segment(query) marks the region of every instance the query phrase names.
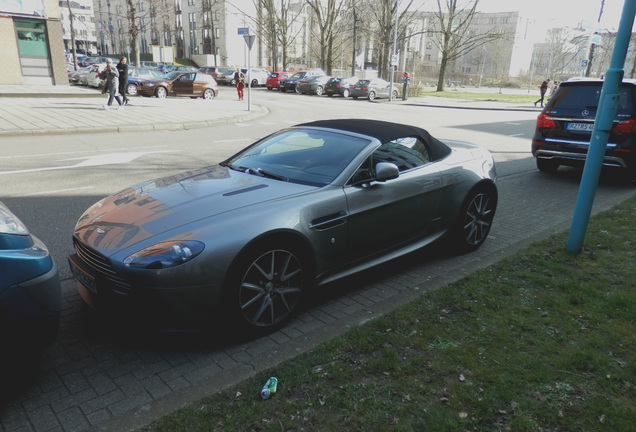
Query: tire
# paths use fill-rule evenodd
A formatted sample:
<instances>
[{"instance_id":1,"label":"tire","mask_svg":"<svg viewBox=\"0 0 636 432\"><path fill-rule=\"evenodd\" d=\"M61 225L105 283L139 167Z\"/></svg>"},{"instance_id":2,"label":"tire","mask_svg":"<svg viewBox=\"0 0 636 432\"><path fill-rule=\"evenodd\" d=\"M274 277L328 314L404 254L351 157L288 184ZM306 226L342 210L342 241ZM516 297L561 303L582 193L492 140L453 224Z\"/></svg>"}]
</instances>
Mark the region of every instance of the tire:
<instances>
[{"instance_id":1,"label":"tire","mask_svg":"<svg viewBox=\"0 0 636 432\"><path fill-rule=\"evenodd\" d=\"M359 96L352 96L354 100L355 98L357 101L358 97Z\"/></svg>"},{"instance_id":2,"label":"tire","mask_svg":"<svg viewBox=\"0 0 636 432\"><path fill-rule=\"evenodd\" d=\"M215 94L213 90L209 89L206 89L203 93L202 98L206 100L211 100L215 98Z\"/></svg>"},{"instance_id":3,"label":"tire","mask_svg":"<svg viewBox=\"0 0 636 432\"><path fill-rule=\"evenodd\" d=\"M451 232L451 237L453 244L459 252L470 252L478 249L485 241L490 231L497 204L497 193L494 187L485 185L481 185L472 189L466 197L462 205L456 222Z\"/></svg>"},{"instance_id":4,"label":"tire","mask_svg":"<svg viewBox=\"0 0 636 432\"><path fill-rule=\"evenodd\" d=\"M274 89L271 87L267 87L268 90L271 91Z\"/></svg>"},{"instance_id":5,"label":"tire","mask_svg":"<svg viewBox=\"0 0 636 432\"><path fill-rule=\"evenodd\" d=\"M312 279L307 260L301 250L291 242L273 240L255 247L240 258L238 265L234 266L225 292L227 304L226 311L231 314L230 320L235 321L240 330L253 335L268 332L279 327L291 317L298 307L303 294L307 289Z\"/></svg>"},{"instance_id":6,"label":"tire","mask_svg":"<svg viewBox=\"0 0 636 432\"><path fill-rule=\"evenodd\" d=\"M318 86L316 89L315 94L319 96L321 96L324 92L324 90L322 86Z\"/></svg>"},{"instance_id":7,"label":"tire","mask_svg":"<svg viewBox=\"0 0 636 432\"><path fill-rule=\"evenodd\" d=\"M541 172L548 173L554 173L558 170L559 166L559 164L554 161L549 159L545 159L537 158L536 161L537 167Z\"/></svg>"},{"instance_id":8,"label":"tire","mask_svg":"<svg viewBox=\"0 0 636 432\"><path fill-rule=\"evenodd\" d=\"M286 89L284 87L280 87L280 91L282 92L286 92Z\"/></svg>"},{"instance_id":9,"label":"tire","mask_svg":"<svg viewBox=\"0 0 636 432\"><path fill-rule=\"evenodd\" d=\"M375 100L376 96L376 95L375 91L370 91L368 95L368 100L371 101Z\"/></svg>"},{"instance_id":10,"label":"tire","mask_svg":"<svg viewBox=\"0 0 636 432\"><path fill-rule=\"evenodd\" d=\"M298 94L300 93L300 90L298 85L297 83L294 87L294 92Z\"/></svg>"},{"instance_id":11,"label":"tire","mask_svg":"<svg viewBox=\"0 0 636 432\"><path fill-rule=\"evenodd\" d=\"M167 94L167 91L165 87L158 87L155 91L155 96L158 98L166 98Z\"/></svg>"},{"instance_id":12,"label":"tire","mask_svg":"<svg viewBox=\"0 0 636 432\"><path fill-rule=\"evenodd\" d=\"M342 93L342 96L346 98L348 98L350 95L350 90L348 89L344 89Z\"/></svg>"},{"instance_id":13,"label":"tire","mask_svg":"<svg viewBox=\"0 0 636 432\"><path fill-rule=\"evenodd\" d=\"M255 80L252 80L251 85L252 88L258 87L259 84L257 79L253 79Z\"/></svg>"},{"instance_id":14,"label":"tire","mask_svg":"<svg viewBox=\"0 0 636 432\"><path fill-rule=\"evenodd\" d=\"M126 93L133 96L137 95L137 86L134 84L128 84L126 87Z\"/></svg>"},{"instance_id":15,"label":"tire","mask_svg":"<svg viewBox=\"0 0 636 432\"><path fill-rule=\"evenodd\" d=\"M396 100L398 97L398 92L399 91L395 90L393 92L392 100Z\"/></svg>"}]
</instances>

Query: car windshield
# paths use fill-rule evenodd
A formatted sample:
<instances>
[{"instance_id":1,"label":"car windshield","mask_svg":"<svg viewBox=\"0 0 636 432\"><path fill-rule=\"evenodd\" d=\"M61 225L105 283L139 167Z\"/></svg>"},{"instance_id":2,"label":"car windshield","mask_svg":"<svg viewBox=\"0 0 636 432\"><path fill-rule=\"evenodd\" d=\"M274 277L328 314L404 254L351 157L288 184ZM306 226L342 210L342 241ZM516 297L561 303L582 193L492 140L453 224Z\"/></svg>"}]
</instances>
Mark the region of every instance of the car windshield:
<instances>
[{"instance_id":1,"label":"car windshield","mask_svg":"<svg viewBox=\"0 0 636 432\"><path fill-rule=\"evenodd\" d=\"M178 72L176 71L174 72L170 72L164 75L163 78L168 80L172 80L177 78L178 77L182 74L182 72Z\"/></svg>"},{"instance_id":2,"label":"car windshield","mask_svg":"<svg viewBox=\"0 0 636 432\"><path fill-rule=\"evenodd\" d=\"M589 110L596 110L598 106L602 87L602 83L592 83L594 84L562 85L559 90L553 97L551 104L553 110L573 110L578 112L584 109ZM631 86L622 86L620 89L617 110L622 113L626 111L631 114L633 104Z\"/></svg>"},{"instance_id":3,"label":"car windshield","mask_svg":"<svg viewBox=\"0 0 636 432\"><path fill-rule=\"evenodd\" d=\"M317 186L323 186L332 182L351 162L370 141L362 138L353 137L340 133L311 129L293 129L279 132L260 141L222 164L236 170L255 175L260 175L291 182Z\"/></svg>"}]
</instances>

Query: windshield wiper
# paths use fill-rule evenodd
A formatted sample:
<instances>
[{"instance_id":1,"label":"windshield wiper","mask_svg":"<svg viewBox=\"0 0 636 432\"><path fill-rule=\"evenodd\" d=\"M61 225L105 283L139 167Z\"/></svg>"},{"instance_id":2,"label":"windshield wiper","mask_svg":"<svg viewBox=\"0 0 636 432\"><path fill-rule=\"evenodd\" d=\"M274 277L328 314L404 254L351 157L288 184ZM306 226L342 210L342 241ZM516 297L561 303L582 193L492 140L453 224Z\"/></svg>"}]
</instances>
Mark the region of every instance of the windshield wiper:
<instances>
[{"instance_id":1,"label":"windshield wiper","mask_svg":"<svg viewBox=\"0 0 636 432\"><path fill-rule=\"evenodd\" d=\"M289 181L289 179L283 176L266 171L265 172L262 168L258 168L255 170L251 169L247 169L246 172L255 174L261 176L270 178L283 181Z\"/></svg>"},{"instance_id":2,"label":"windshield wiper","mask_svg":"<svg viewBox=\"0 0 636 432\"><path fill-rule=\"evenodd\" d=\"M286 177L266 171L261 168L256 168L256 169L239 166L238 167L228 163L222 163L219 165L229 168L233 170L263 177L266 177L287 182L290 180Z\"/></svg>"}]
</instances>

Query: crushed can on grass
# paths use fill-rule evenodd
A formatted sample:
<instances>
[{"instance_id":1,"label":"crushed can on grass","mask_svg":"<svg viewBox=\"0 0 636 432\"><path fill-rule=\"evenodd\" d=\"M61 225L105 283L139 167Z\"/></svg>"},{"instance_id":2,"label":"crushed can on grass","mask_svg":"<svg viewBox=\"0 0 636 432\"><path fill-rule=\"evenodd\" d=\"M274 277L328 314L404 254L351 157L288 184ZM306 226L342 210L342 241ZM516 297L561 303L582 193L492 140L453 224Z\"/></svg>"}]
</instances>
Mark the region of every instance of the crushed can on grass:
<instances>
[{"instance_id":1,"label":"crushed can on grass","mask_svg":"<svg viewBox=\"0 0 636 432\"><path fill-rule=\"evenodd\" d=\"M277 389L278 380L276 377L272 377L267 380L261 391L261 396L264 400L269 398L271 395L276 393Z\"/></svg>"}]
</instances>

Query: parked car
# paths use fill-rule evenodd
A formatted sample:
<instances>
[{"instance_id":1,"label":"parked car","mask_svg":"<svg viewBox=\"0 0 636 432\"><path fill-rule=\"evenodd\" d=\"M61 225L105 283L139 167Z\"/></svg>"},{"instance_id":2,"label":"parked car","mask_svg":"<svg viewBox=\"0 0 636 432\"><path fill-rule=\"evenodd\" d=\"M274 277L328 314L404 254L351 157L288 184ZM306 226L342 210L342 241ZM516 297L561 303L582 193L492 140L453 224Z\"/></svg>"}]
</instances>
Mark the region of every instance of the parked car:
<instances>
[{"instance_id":1,"label":"parked car","mask_svg":"<svg viewBox=\"0 0 636 432\"><path fill-rule=\"evenodd\" d=\"M140 67L147 68L156 69L158 70L161 64L162 63L151 61L140 61Z\"/></svg>"},{"instance_id":2,"label":"parked car","mask_svg":"<svg viewBox=\"0 0 636 432\"><path fill-rule=\"evenodd\" d=\"M308 290L401 256L447 235L445 243L465 252L480 248L489 233L497 205L496 170L491 154L486 150L469 143L437 140L422 128L373 120L346 119L317 121L284 129L256 142L222 163L131 186L94 204L79 217L72 239L76 251L68 259L81 296L90 306L123 320L125 316L139 317L143 323L161 329L224 328L223 332L246 331L252 335L273 330L290 318Z\"/></svg>"},{"instance_id":3,"label":"parked car","mask_svg":"<svg viewBox=\"0 0 636 432\"><path fill-rule=\"evenodd\" d=\"M298 93L298 84L303 78L315 76L323 76L326 74L322 71L316 70L309 71L301 71L296 73L290 77L279 81L279 91L284 92L289 91Z\"/></svg>"},{"instance_id":4,"label":"parked car","mask_svg":"<svg viewBox=\"0 0 636 432\"><path fill-rule=\"evenodd\" d=\"M69 73L75 72L75 65L72 63L66 63L66 66L67 74L71 74Z\"/></svg>"},{"instance_id":5,"label":"parked car","mask_svg":"<svg viewBox=\"0 0 636 432\"><path fill-rule=\"evenodd\" d=\"M372 101L377 98L388 98L390 95L391 83L381 78L375 78L373 79L359 79L351 88L351 96L355 99L361 97L366 98ZM392 98L395 100L398 96L398 90L397 86L393 85L392 90L393 94Z\"/></svg>"},{"instance_id":6,"label":"parked car","mask_svg":"<svg viewBox=\"0 0 636 432\"><path fill-rule=\"evenodd\" d=\"M279 81L287 78L291 75L287 72L279 71L278 72L274 72L270 73L266 81L266 86L268 90L278 89Z\"/></svg>"},{"instance_id":7,"label":"parked car","mask_svg":"<svg viewBox=\"0 0 636 432\"><path fill-rule=\"evenodd\" d=\"M248 69L240 69L245 74L246 82L251 83L251 87L265 86L270 73L268 70L260 68L251 68L248 74Z\"/></svg>"},{"instance_id":8,"label":"parked car","mask_svg":"<svg viewBox=\"0 0 636 432\"><path fill-rule=\"evenodd\" d=\"M228 68L221 68L219 71L215 80L217 80L217 83L225 85L232 85L232 86L236 85L236 83L234 79L235 70Z\"/></svg>"},{"instance_id":9,"label":"parked car","mask_svg":"<svg viewBox=\"0 0 636 432\"><path fill-rule=\"evenodd\" d=\"M326 75L324 76L314 76L302 79L298 84L298 92L304 94L311 94L320 96L320 95L324 94L326 84L331 77Z\"/></svg>"},{"instance_id":10,"label":"parked car","mask_svg":"<svg viewBox=\"0 0 636 432\"><path fill-rule=\"evenodd\" d=\"M164 98L169 95L174 96L202 97L204 99L212 99L216 97L218 93L218 87L216 81L208 74L197 72L171 72L158 79L145 80L138 83L137 91L139 95L146 96L155 96L159 98Z\"/></svg>"},{"instance_id":11,"label":"parked car","mask_svg":"<svg viewBox=\"0 0 636 432\"><path fill-rule=\"evenodd\" d=\"M58 330L61 307L61 288L58 269L47 248L40 239L30 233L26 226L10 211L6 205L0 202L0 333L2 337L2 353L0 363L12 359L35 353L46 347L55 337Z\"/></svg>"},{"instance_id":12,"label":"parked car","mask_svg":"<svg viewBox=\"0 0 636 432\"><path fill-rule=\"evenodd\" d=\"M199 72L206 73L210 75L214 78L216 79L221 70L226 69L226 68L219 67L215 66L204 66L206 67L202 67L198 68Z\"/></svg>"},{"instance_id":13,"label":"parked car","mask_svg":"<svg viewBox=\"0 0 636 432\"><path fill-rule=\"evenodd\" d=\"M173 72L198 72L198 68L193 66L173 66L170 71Z\"/></svg>"},{"instance_id":14,"label":"parked car","mask_svg":"<svg viewBox=\"0 0 636 432\"><path fill-rule=\"evenodd\" d=\"M155 69L144 68L128 67L128 82L126 88L126 93L130 95L136 95L138 86L139 86L141 81L148 80L156 79L160 79L164 76L160 71Z\"/></svg>"},{"instance_id":15,"label":"parked car","mask_svg":"<svg viewBox=\"0 0 636 432\"><path fill-rule=\"evenodd\" d=\"M104 86L104 81L99 76L102 71L106 68L107 64L105 63L101 63L99 64L93 64L87 75L87 84L89 87L100 88ZM113 63L113 67L117 64Z\"/></svg>"},{"instance_id":16,"label":"parked car","mask_svg":"<svg viewBox=\"0 0 636 432\"><path fill-rule=\"evenodd\" d=\"M88 86L88 75L93 65L89 65L82 68L77 71L68 74L69 83L72 85L79 85Z\"/></svg>"},{"instance_id":17,"label":"parked car","mask_svg":"<svg viewBox=\"0 0 636 432\"><path fill-rule=\"evenodd\" d=\"M353 76L347 78L333 77L326 83L325 88L325 93L329 96L340 95L344 97L349 97L351 92L351 88L360 78Z\"/></svg>"},{"instance_id":18,"label":"parked car","mask_svg":"<svg viewBox=\"0 0 636 432\"><path fill-rule=\"evenodd\" d=\"M532 152L539 170L545 172L554 172L561 166L583 166L586 160L602 88L603 80L578 78L561 83L537 119L535 132L532 141ZM610 133L603 161L603 166L625 168L636 177L636 80L624 80L620 86L617 108L612 129Z\"/></svg>"}]
</instances>

